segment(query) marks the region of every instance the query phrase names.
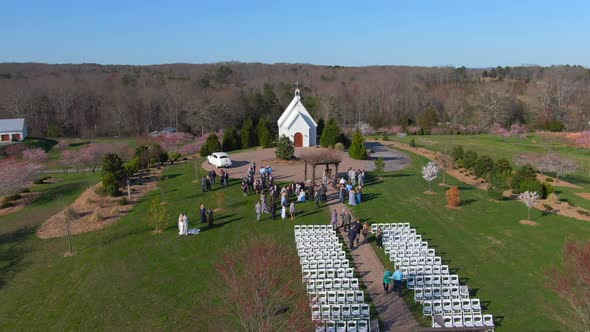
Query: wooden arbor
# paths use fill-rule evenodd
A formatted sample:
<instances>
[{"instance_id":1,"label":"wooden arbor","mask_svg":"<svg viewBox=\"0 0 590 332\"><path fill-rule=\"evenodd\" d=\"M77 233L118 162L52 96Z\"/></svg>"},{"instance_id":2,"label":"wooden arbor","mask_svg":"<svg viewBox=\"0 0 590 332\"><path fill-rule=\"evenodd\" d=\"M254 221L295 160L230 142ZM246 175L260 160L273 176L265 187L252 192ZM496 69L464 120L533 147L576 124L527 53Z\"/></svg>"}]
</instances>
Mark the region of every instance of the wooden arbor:
<instances>
[{"instance_id":1,"label":"wooden arbor","mask_svg":"<svg viewBox=\"0 0 590 332\"><path fill-rule=\"evenodd\" d=\"M304 161L305 167L304 175L305 179L303 180L308 180L308 163L312 169L312 179L311 177L312 184L315 183L316 175L315 176L316 166L325 165L326 172L329 178L331 177L331 172L330 165L334 165L335 171L334 175L337 177L338 175L338 169L339 165L342 161L341 157L333 150L321 149L316 150L318 151L312 151L304 153L299 157Z\"/></svg>"}]
</instances>

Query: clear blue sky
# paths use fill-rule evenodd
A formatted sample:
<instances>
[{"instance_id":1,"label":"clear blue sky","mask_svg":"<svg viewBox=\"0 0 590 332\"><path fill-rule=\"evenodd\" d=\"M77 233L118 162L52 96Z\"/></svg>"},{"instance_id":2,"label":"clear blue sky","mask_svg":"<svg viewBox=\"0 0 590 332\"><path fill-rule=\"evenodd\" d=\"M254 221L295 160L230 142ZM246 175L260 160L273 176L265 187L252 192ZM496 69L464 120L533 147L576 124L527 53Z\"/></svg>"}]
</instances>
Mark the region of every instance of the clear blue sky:
<instances>
[{"instance_id":1,"label":"clear blue sky","mask_svg":"<svg viewBox=\"0 0 590 332\"><path fill-rule=\"evenodd\" d=\"M280 62L357 66L382 64L435 66L448 65L475 67L530 64L580 64L590 68L590 0L574 1L484 0L331 1L261 1L251 0L233 1L211 0L207 1L93 0L62 1L58 0L0 0L0 62L96 63L107 64L152 64L182 62L193 63L233 61L275 63Z\"/></svg>"}]
</instances>

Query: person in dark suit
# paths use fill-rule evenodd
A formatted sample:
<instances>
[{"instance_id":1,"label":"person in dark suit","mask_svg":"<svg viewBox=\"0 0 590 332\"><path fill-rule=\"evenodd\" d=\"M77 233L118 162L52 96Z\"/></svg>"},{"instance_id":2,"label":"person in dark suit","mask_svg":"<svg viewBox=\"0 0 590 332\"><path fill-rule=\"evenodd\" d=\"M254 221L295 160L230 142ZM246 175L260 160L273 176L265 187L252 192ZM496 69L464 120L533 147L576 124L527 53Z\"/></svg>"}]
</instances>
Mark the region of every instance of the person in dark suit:
<instances>
[{"instance_id":1,"label":"person in dark suit","mask_svg":"<svg viewBox=\"0 0 590 332\"><path fill-rule=\"evenodd\" d=\"M207 217L206 213L207 213L206 209L203 203L200 206L200 216L202 224L207 222Z\"/></svg>"}]
</instances>

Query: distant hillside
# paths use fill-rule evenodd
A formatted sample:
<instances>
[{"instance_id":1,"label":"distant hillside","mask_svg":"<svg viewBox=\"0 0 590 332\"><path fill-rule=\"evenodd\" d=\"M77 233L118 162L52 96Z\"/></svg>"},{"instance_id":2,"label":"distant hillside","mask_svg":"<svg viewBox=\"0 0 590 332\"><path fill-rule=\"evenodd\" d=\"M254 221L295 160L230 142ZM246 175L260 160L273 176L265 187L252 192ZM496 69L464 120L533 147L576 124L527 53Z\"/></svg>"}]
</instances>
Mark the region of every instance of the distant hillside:
<instances>
[{"instance_id":1,"label":"distant hillside","mask_svg":"<svg viewBox=\"0 0 590 332\"><path fill-rule=\"evenodd\" d=\"M495 122L507 126L514 123L525 123L530 127L564 126L566 130L583 130L590 119L590 70L579 66L493 68L488 69L442 68L392 66L348 67L299 64L222 63L212 64L175 64L144 66L76 64L2 63L0 67L0 117L26 117L33 136L90 136L137 135L168 126L197 133L238 125L249 115L256 119L265 115L274 123L293 96L295 81L299 83L305 105L315 118L336 118L342 126L351 126L361 121L377 128L399 125L417 125L428 128L440 123L476 125L483 130Z\"/></svg>"}]
</instances>

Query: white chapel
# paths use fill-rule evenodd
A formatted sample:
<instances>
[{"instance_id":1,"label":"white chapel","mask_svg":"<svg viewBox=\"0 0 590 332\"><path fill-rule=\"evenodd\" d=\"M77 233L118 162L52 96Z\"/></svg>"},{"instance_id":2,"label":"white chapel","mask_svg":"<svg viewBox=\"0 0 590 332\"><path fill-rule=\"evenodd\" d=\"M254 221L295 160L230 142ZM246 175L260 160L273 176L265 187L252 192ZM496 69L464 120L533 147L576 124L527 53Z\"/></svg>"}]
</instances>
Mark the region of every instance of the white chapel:
<instances>
[{"instance_id":1,"label":"white chapel","mask_svg":"<svg viewBox=\"0 0 590 332\"><path fill-rule=\"evenodd\" d=\"M317 145L317 137L316 133L317 129L317 124L305 108L300 99L300 91L297 87L295 91L295 96L277 122L280 136L284 135L290 138L294 143L294 147L308 147Z\"/></svg>"}]
</instances>

